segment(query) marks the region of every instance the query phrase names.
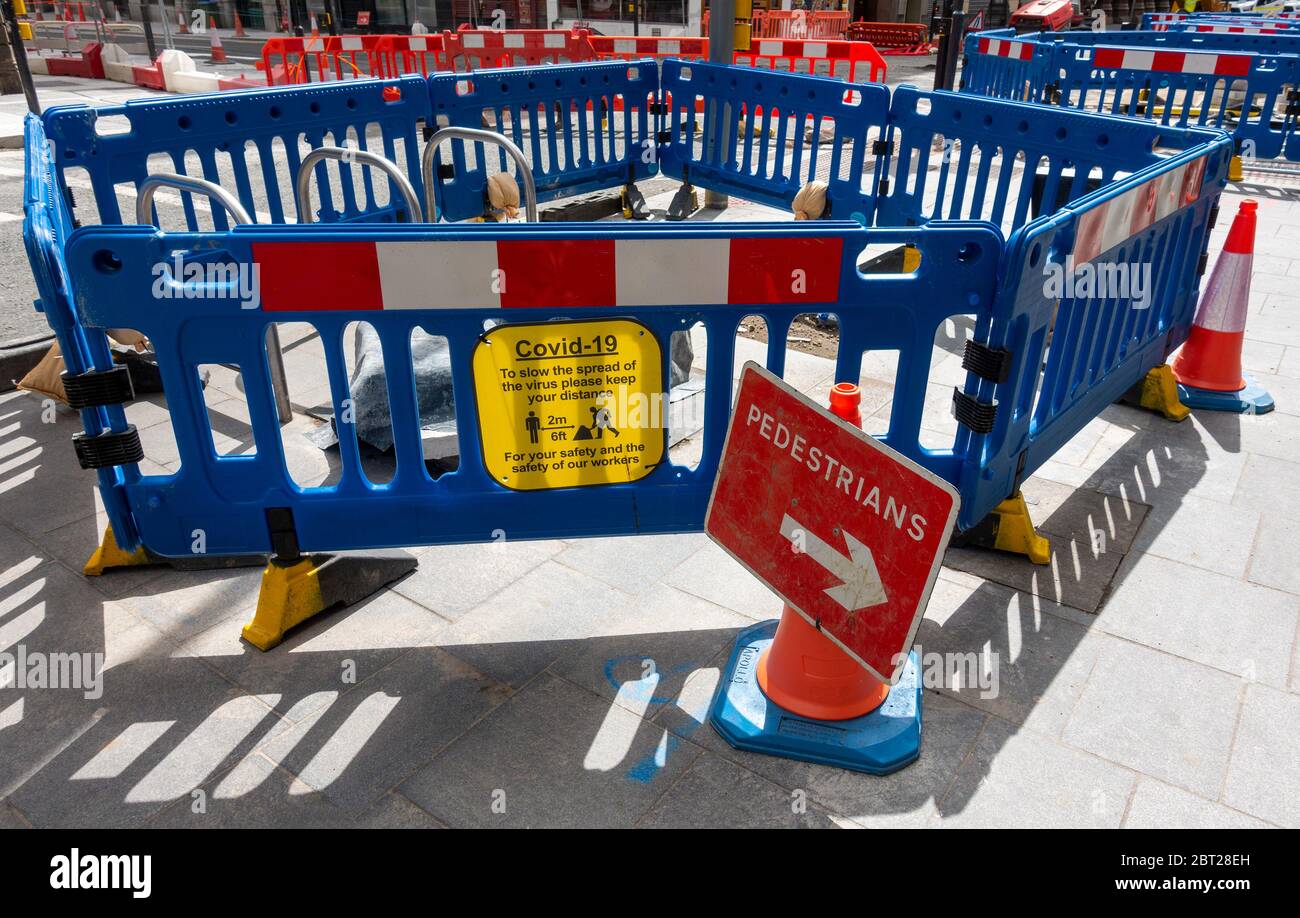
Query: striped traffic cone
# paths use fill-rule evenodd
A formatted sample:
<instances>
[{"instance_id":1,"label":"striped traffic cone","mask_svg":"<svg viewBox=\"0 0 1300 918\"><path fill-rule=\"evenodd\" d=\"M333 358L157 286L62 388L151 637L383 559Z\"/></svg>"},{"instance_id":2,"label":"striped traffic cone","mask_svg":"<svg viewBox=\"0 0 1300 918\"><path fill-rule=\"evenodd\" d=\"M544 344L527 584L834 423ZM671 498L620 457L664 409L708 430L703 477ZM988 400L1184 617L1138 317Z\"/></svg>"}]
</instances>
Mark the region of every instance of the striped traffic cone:
<instances>
[{"instance_id":1,"label":"striped traffic cone","mask_svg":"<svg viewBox=\"0 0 1300 918\"><path fill-rule=\"evenodd\" d=\"M1207 284L1190 333L1172 365L1173 372L1179 383L1180 400L1189 407L1245 413L1265 413L1274 409L1273 397L1252 379L1243 376L1241 358L1248 307L1256 225L1257 201L1247 200L1242 203L1230 229L1226 242Z\"/></svg>"},{"instance_id":2,"label":"striped traffic cone","mask_svg":"<svg viewBox=\"0 0 1300 918\"><path fill-rule=\"evenodd\" d=\"M227 62L227 57L222 43L215 27L211 28L210 51L209 63L220 63Z\"/></svg>"}]
</instances>

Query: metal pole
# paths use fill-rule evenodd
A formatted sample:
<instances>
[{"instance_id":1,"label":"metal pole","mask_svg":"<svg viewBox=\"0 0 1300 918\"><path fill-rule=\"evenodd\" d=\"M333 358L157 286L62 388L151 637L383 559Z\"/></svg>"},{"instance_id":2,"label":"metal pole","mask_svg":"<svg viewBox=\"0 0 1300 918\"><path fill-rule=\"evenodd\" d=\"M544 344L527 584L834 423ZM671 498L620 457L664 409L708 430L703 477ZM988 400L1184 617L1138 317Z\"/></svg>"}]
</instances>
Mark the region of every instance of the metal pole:
<instances>
[{"instance_id":1,"label":"metal pole","mask_svg":"<svg viewBox=\"0 0 1300 918\"><path fill-rule=\"evenodd\" d=\"M162 0L158 0L159 13L164 32L164 40L165 44L168 49L173 49L174 45L172 39L170 26L166 10Z\"/></svg>"},{"instance_id":2,"label":"metal pole","mask_svg":"<svg viewBox=\"0 0 1300 918\"><path fill-rule=\"evenodd\" d=\"M709 62L731 66L734 59L734 40L735 6L734 0L710 0ZM714 100L709 102L705 112L706 133L704 140L706 155L710 157L715 148L729 132L725 129L725 119L735 118L737 113L733 111L729 103L720 105ZM706 189L705 208L725 210L729 203L727 195Z\"/></svg>"},{"instance_id":3,"label":"metal pole","mask_svg":"<svg viewBox=\"0 0 1300 918\"><path fill-rule=\"evenodd\" d=\"M158 53L153 32L151 19L150 19L148 7L147 6L142 9L142 24L150 63L154 61L158 58Z\"/></svg>"},{"instance_id":4,"label":"metal pole","mask_svg":"<svg viewBox=\"0 0 1300 918\"><path fill-rule=\"evenodd\" d=\"M950 33L950 39L948 53L944 61L945 69L942 88L946 90L954 90L956 85L956 74L957 66L961 56L967 15L965 11L956 10L952 14L949 27Z\"/></svg>"},{"instance_id":5,"label":"metal pole","mask_svg":"<svg viewBox=\"0 0 1300 918\"><path fill-rule=\"evenodd\" d=\"M28 63L15 10L12 0L3 0L4 25L6 29L11 47L18 78L30 112L40 115L41 109Z\"/></svg>"}]
</instances>

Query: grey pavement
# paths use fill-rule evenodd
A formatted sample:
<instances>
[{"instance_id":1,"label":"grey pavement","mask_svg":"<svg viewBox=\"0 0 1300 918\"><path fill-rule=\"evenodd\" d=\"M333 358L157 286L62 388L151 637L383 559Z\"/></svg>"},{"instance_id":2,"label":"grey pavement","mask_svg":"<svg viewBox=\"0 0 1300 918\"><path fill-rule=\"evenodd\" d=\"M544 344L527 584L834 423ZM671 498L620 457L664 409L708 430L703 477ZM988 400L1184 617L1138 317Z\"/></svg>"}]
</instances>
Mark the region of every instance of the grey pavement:
<instances>
[{"instance_id":1,"label":"grey pavement","mask_svg":"<svg viewBox=\"0 0 1300 918\"><path fill-rule=\"evenodd\" d=\"M367 601L311 620L266 654L238 639L257 599L259 570L185 574L157 567L84 578L80 571L106 522L90 474L78 470L68 439L80 422L24 393L0 394L0 651L104 653L103 694L70 689L0 688L0 826L335 826L1246 827L1300 827L1300 317L1300 260L1291 247L1300 235L1300 199L1284 189L1262 200L1244 363L1278 397L1277 411L1257 417L1197 412L1180 426L1131 407L1110 406L1024 484L1027 502L1055 551L1050 566L972 549L949 552L917 638L923 650L998 660L998 691L951 683L925 691L923 749L918 762L884 779L733 750L707 724L707 709L738 631L780 613L780 601L700 534L419 548L420 569ZM282 433L294 478L304 485L329 480L333 464L301 436L320 424L320 346L308 328L285 333L296 418ZM216 367L207 397L218 449L237 452L251 445L239 376ZM176 472L178 459L163 401L147 397L127 407L147 446L146 472ZM823 398L834 377L831 360L791 351L787 377L810 397ZM888 415L894 377L892 363L872 357L861 381L875 419ZM932 353L932 387L951 384L954 343ZM1221 245L1241 190L1229 190L1211 249ZM952 431L938 406L924 422L936 439ZM740 337L735 370L767 346ZM739 203L730 218L776 216ZM683 461L699 446L691 436L673 448ZM696 377L709 342L697 335Z\"/></svg>"}]
</instances>

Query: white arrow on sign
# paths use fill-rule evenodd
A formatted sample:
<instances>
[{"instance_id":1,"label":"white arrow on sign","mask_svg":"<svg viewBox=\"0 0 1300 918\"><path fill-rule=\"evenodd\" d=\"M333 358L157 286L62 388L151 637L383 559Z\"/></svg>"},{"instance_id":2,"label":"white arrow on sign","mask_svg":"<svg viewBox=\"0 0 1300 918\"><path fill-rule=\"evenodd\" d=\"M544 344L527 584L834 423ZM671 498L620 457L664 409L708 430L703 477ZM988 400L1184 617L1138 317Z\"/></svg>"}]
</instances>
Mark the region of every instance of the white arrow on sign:
<instances>
[{"instance_id":1,"label":"white arrow on sign","mask_svg":"<svg viewBox=\"0 0 1300 918\"><path fill-rule=\"evenodd\" d=\"M790 540L797 550L801 549L820 565L840 580L840 584L823 590L827 595L851 612L888 602L871 550L841 526L840 530L851 554L847 556L805 528L789 515L784 514L781 526L781 535Z\"/></svg>"}]
</instances>

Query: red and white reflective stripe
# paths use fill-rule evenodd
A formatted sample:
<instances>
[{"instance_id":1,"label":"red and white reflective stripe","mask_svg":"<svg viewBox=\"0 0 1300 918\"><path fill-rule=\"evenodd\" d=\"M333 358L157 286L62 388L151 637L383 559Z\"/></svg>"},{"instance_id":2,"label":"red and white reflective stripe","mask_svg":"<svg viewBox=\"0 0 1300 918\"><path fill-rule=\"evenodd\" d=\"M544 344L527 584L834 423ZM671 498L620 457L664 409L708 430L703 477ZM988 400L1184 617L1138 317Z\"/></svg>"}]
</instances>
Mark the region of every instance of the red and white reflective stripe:
<instances>
[{"instance_id":1,"label":"red and white reflective stripe","mask_svg":"<svg viewBox=\"0 0 1300 918\"><path fill-rule=\"evenodd\" d=\"M1242 54L1221 54L1130 49L1115 47L1099 47L1094 50L1093 62L1096 67L1107 69L1126 69L1156 72L1193 73L1232 76L1247 76L1251 68L1252 55Z\"/></svg>"},{"instance_id":2,"label":"red and white reflective stripe","mask_svg":"<svg viewBox=\"0 0 1300 918\"><path fill-rule=\"evenodd\" d=\"M994 56L1024 60L1029 60L1033 57L1034 44L1027 42L983 38L979 40L978 49L979 53Z\"/></svg>"},{"instance_id":3,"label":"red and white reflective stripe","mask_svg":"<svg viewBox=\"0 0 1300 918\"><path fill-rule=\"evenodd\" d=\"M416 309L584 308L730 304L817 304L838 302L843 240L837 237L790 236L751 238L464 240L449 241L261 242L252 246L259 273L262 309L269 311Z\"/></svg>"},{"instance_id":4,"label":"red and white reflective stripe","mask_svg":"<svg viewBox=\"0 0 1300 918\"><path fill-rule=\"evenodd\" d=\"M1208 331L1241 335L1245 330L1248 308L1248 295L1253 269L1253 254L1223 251L1219 256L1203 294L1194 324Z\"/></svg>"},{"instance_id":5,"label":"red and white reflective stripe","mask_svg":"<svg viewBox=\"0 0 1300 918\"><path fill-rule=\"evenodd\" d=\"M1078 217L1074 245L1067 267L1071 269L1090 261L1142 232L1161 220L1198 199L1206 168L1207 154L1153 178L1088 210Z\"/></svg>"},{"instance_id":6,"label":"red and white reflective stripe","mask_svg":"<svg viewBox=\"0 0 1300 918\"><path fill-rule=\"evenodd\" d=\"M1240 26L1200 25L1194 25L1194 32L1229 33L1268 34L1277 34L1283 31L1275 28Z\"/></svg>"}]
</instances>

